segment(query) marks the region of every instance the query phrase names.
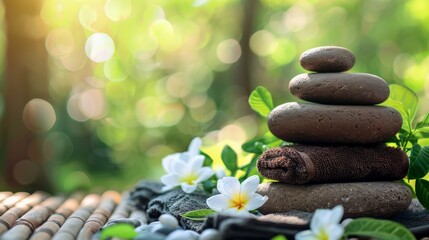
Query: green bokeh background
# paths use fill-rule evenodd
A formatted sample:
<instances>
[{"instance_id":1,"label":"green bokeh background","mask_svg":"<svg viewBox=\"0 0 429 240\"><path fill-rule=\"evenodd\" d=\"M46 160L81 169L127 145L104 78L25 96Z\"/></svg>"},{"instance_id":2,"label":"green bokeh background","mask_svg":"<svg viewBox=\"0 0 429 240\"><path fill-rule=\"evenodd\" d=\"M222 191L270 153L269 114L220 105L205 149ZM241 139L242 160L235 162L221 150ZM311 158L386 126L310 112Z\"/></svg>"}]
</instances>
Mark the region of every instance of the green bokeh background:
<instances>
[{"instance_id":1,"label":"green bokeh background","mask_svg":"<svg viewBox=\"0 0 429 240\"><path fill-rule=\"evenodd\" d=\"M266 131L264 120L253 113L247 103L248 94L258 85L263 85L272 92L275 105L298 100L288 92L288 82L293 76L306 71L299 66L299 55L309 48L325 45L336 45L348 48L356 54L356 65L350 72L365 72L380 76L390 83L403 84L415 91L420 97L420 113L429 111L429 87L427 79L429 75L429 2L425 0L396 1L390 0L365 1L279 0L156 0L152 1L138 0L44 0L39 16L40 24L33 26L43 28L49 68L49 102L55 111L55 124L47 131L36 136L48 146L42 149L44 159L36 165L48 170L53 187L49 191L73 191L79 188L96 189L128 189L141 178L157 179L163 174L161 158L173 152L184 151L192 138L202 136L206 150L217 157L222 146L228 142L237 152L241 143ZM115 52L112 58L103 63L94 63L85 54L84 45L89 36L97 32L107 33L115 42ZM21 165L14 170L20 186L12 186L0 177L0 188L8 190L33 190L31 180L20 175L28 165ZM2 92L0 96L0 117L4 116L5 79L1 78ZM0 35L0 53L4 54L6 35L4 28ZM1 156L2 176L8 171L5 166L6 156ZM4 19L4 9L1 9L0 19ZM1 59L0 66L5 66Z\"/></svg>"}]
</instances>

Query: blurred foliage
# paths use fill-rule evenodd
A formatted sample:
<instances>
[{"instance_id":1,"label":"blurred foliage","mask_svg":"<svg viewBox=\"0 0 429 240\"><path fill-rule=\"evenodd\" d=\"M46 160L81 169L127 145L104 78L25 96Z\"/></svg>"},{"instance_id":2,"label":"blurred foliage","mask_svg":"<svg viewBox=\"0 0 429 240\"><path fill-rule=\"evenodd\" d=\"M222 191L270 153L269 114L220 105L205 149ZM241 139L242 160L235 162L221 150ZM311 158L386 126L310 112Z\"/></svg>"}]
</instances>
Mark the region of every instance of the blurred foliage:
<instances>
[{"instance_id":1,"label":"blurred foliage","mask_svg":"<svg viewBox=\"0 0 429 240\"><path fill-rule=\"evenodd\" d=\"M337 45L345 47L355 53L357 61L351 72L365 72L381 76L389 83L404 84L415 91L423 103L429 100L429 86L426 81L429 75L429 43L427 39L429 32L429 2L425 0L395 1L391 0L368 1L274 0L249 1L228 0L156 0L152 1L134 0L45 0L40 16L42 26L46 31L46 49L49 54L49 91L56 116L56 124L46 133L44 153L47 159L45 163L55 178L58 191L71 191L80 187L129 188L141 178L157 179L162 175L161 158L172 152L183 151L194 136L202 136L206 146L220 156L220 149L228 142L238 153L241 143L265 131L266 127L257 115L253 113L247 103L249 93L255 86L264 85L274 96L274 105L297 100L288 92L288 80L304 71L299 64L299 55L308 48L324 45ZM114 55L105 62L94 62L87 56L97 58L94 48L106 46L97 41L85 49L86 40L95 33L105 33L114 41ZM429 112L429 105L422 105L419 109L423 112ZM5 46L4 30L0 35L0 43ZM4 101L0 98L0 115ZM223 145L210 148L214 144Z\"/></svg>"}]
</instances>

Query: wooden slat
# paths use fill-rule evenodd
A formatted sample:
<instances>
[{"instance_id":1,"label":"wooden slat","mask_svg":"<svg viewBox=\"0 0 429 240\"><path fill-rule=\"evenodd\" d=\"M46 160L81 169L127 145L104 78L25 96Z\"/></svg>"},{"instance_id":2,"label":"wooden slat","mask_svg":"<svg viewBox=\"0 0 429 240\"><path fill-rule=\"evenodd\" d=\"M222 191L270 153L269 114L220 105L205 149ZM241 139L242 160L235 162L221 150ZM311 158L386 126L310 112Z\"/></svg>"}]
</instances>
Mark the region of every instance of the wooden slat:
<instances>
[{"instance_id":1,"label":"wooden slat","mask_svg":"<svg viewBox=\"0 0 429 240\"><path fill-rule=\"evenodd\" d=\"M14 206L17 203L31 194L23 192L19 192L14 194L13 195L8 197L1 202L0 207L0 216L4 214L7 210Z\"/></svg>"},{"instance_id":2,"label":"wooden slat","mask_svg":"<svg viewBox=\"0 0 429 240\"><path fill-rule=\"evenodd\" d=\"M16 220L28 211L34 206L38 204L44 200L49 196L47 193L41 192L37 192L18 202L15 206L11 208L3 214L0 218L0 234L4 233L5 232L14 224Z\"/></svg>"},{"instance_id":3,"label":"wooden slat","mask_svg":"<svg viewBox=\"0 0 429 240\"><path fill-rule=\"evenodd\" d=\"M69 216L78 208L79 204L83 197L83 194L79 193L74 194L68 199L56 210L54 214L51 215L47 221L37 228L33 235L31 236L30 240L41 240L50 239L60 228L64 223Z\"/></svg>"},{"instance_id":4,"label":"wooden slat","mask_svg":"<svg viewBox=\"0 0 429 240\"><path fill-rule=\"evenodd\" d=\"M107 191L102 195L102 199L100 204L97 208L88 219L85 223L78 236L77 240L86 240L91 239L92 235L102 227L107 221L110 216L114 210L121 197L119 193L115 191Z\"/></svg>"},{"instance_id":5,"label":"wooden slat","mask_svg":"<svg viewBox=\"0 0 429 240\"><path fill-rule=\"evenodd\" d=\"M2 192L0 192L0 201L4 200L5 199L13 194L12 192L4 191Z\"/></svg>"},{"instance_id":6,"label":"wooden slat","mask_svg":"<svg viewBox=\"0 0 429 240\"><path fill-rule=\"evenodd\" d=\"M55 196L49 198L41 203L41 204L36 206L25 214L15 222L11 229L2 236L2 240L7 240L28 239L35 229L45 222L49 217L64 201L66 197L60 196Z\"/></svg>"},{"instance_id":7,"label":"wooden slat","mask_svg":"<svg viewBox=\"0 0 429 240\"><path fill-rule=\"evenodd\" d=\"M56 234L54 235L53 240L74 240L78 235L80 230L84 226L85 222L94 210L98 205L100 201L100 196L96 194L90 194L85 197L81 203L78 209L74 212L72 214L65 222Z\"/></svg>"}]
</instances>

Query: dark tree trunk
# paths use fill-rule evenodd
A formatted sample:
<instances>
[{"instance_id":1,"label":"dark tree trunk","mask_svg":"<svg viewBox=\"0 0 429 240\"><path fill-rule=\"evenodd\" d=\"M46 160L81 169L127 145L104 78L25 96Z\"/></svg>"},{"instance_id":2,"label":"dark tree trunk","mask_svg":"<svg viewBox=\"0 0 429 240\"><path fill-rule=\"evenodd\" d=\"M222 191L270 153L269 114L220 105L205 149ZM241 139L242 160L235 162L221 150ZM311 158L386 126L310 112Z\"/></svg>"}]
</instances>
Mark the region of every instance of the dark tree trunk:
<instances>
[{"instance_id":1,"label":"dark tree trunk","mask_svg":"<svg viewBox=\"0 0 429 240\"><path fill-rule=\"evenodd\" d=\"M244 13L242 25L242 36L240 40L240 44L242 49L242 53L239 62L238 61L237 74L238 80L240 85L244 90L247 96L249 95L252 90L252 75L251 71L252 67L252 60L254 56L251 51L249 41L250 43L250 38L253 32L253 25L255 17L256 8L259 3L257 0L244 0L243 3Z\"/></svg>"},{"instance_id":2,"label":"dark tree trunk","mask_svg":"<svg viewBox=\"0 0 429 240\"><path fill-rule=\"evenodd\" d=\"M50 186L47 175L43 167L45 159L41 150L42 139L43 135L31 132L24 126L23 117L23 110L25 106L31 99L40 98L49 101L48 84L48 77L47 54L45 47L45 32L44 25L40 15L40 9L44 0L5 0L6 49L5 64L4 84L3 88L5 96L5 113L2 124L3 140L5 166L3 176L6 176L6 180L8 184L16 189L29 190L39 189L44 190L49 190ZM32 176L30 180L20 181L19 176L24 176L29 173Z\"/></svg>"}]
</instances>

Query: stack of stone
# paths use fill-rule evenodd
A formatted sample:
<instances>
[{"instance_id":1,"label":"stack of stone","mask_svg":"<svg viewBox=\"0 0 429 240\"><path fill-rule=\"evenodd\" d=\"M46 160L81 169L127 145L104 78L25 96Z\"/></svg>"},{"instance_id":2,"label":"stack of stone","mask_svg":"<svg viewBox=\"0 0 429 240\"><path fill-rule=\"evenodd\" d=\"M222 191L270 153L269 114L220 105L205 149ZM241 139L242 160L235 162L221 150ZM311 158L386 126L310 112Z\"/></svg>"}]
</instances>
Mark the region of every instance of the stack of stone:
<instances>
[{"instance_id":1,"label":"stack of stone","mask_svg":"<svg viewBox=\"0 0 429 240\"><path fill-rule=\"evenodd\" d=\"M402 123L401 115L394 109L375 105L385 101L389 95L389 85L381 78L367 73L345 73L355 64L355 57L349 50L339 47L328 46L311 49L301 54L300 63L303 68L317 73L307 73L298 75L290 81L289 88L293 94L307 103L288 102L276 107L268 116L268 125L271 132L279 138L293 144L279 148L269 149L259 158L257 166L261 175L280 182L261 184L258 189L259 193L270 198L260 210L263 214L285 212L296 210L311 212L320 208L331 208L337 205L343 205L346 217L391 217L405 210L411 202L412 192L403 184L395 181L400 180L406 175L409 162L407 155L400 149L388 147L384 144L400 130Z\"/></svg>"}]
</instances>

